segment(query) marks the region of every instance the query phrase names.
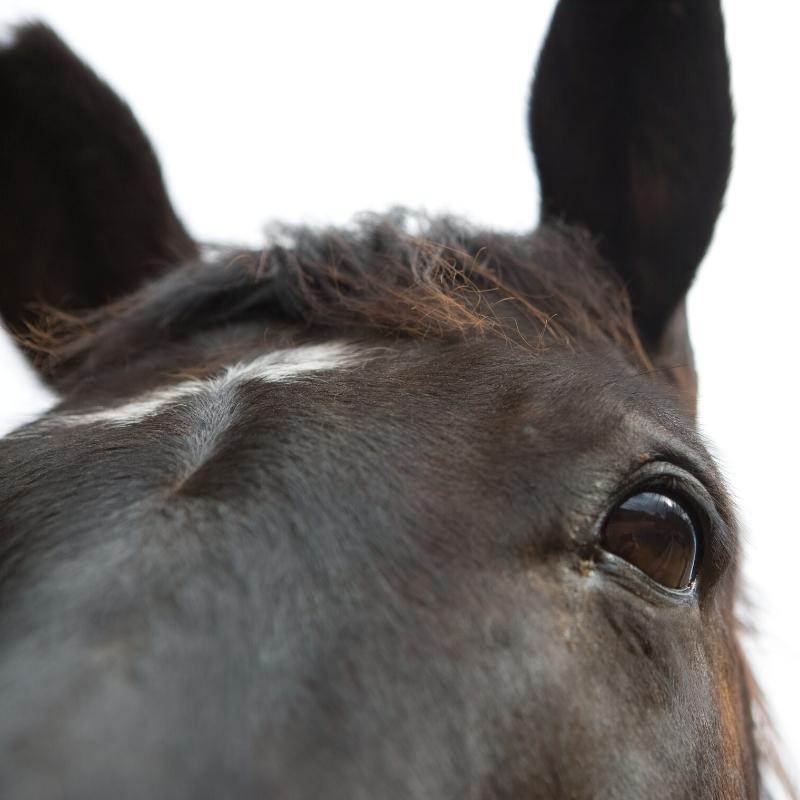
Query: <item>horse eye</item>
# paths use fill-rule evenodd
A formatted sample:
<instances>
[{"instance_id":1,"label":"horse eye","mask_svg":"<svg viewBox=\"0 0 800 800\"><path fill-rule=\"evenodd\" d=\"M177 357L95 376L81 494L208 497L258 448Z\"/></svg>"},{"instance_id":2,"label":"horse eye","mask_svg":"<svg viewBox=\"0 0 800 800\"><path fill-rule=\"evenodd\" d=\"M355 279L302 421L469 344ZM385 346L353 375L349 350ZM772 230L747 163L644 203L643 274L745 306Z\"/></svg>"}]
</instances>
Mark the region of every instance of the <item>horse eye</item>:
<instances>
[{"instance_id":1,"label":"horse eye","mask_svg":"<svg viewBox=\"0 0 800 800\"><path fill-rule=\"evenodd\" d=\"M602 546L636 567L660 584L673 589L685 589L691 584L697 572L700 546L698 531L690 513L676 500L668 496L654 491L633 494L614 509L607 519L602 535Z\"/></svg>"}]
</instances>

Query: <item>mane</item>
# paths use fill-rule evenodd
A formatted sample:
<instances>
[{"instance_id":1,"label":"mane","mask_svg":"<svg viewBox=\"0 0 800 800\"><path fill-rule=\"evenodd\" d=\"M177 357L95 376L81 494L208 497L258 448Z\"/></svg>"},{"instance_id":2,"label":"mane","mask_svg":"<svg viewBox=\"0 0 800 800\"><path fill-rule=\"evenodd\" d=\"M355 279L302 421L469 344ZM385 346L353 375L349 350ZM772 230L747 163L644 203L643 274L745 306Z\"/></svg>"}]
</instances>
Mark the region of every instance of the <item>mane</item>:
<instances>
[{"instance_id":1,"label":"mane","mask_svg":"<svg viewBox=\"0 0 800 800\"><path fill-rule=\"evenodd\" d=\"M575 348L602 341L620 348L637 364L650 367L632 320L627 294L610 270L602 269L593 241L583 230L552 223L526 235L477 231L451 218L431 219L400 209L385 215L362 215L350 228L315 228L274 224L268 231L269 246L258 252L213 248L211 260L192 261L171 271L119 302L77 316L49 308L22 343L34 351L43 370L57 377L68 365L71 376L106 368L133 354L219 326L254 319L297 325L309 330L453 341L494 335L538 349L560 344Z\"/></svg>"}]
</instances>

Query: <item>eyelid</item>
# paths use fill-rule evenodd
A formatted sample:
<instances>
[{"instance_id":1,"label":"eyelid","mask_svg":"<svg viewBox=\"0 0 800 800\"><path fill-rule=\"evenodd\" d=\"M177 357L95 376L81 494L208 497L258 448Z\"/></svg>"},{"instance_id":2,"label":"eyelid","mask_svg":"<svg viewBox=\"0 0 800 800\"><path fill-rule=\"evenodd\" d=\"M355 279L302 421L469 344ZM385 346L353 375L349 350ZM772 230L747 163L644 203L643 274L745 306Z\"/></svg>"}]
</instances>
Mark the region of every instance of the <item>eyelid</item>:
<instances>
[{"instance_id":1,"label":"eyelid","mask_svg":"<svg viewBox=\"0 0 800 800\"><path fill-rule=\"evenodd\" d=\"M687 587L683 589L675 589L664 586L621 558L600 548L595 555L595 561L598 568L611 578L628 590L649 602L656 600L666 605L673 605L677 602L692 603L698 598L699 590L699 581L695 580Z\"/></svg>"}]
</instances>

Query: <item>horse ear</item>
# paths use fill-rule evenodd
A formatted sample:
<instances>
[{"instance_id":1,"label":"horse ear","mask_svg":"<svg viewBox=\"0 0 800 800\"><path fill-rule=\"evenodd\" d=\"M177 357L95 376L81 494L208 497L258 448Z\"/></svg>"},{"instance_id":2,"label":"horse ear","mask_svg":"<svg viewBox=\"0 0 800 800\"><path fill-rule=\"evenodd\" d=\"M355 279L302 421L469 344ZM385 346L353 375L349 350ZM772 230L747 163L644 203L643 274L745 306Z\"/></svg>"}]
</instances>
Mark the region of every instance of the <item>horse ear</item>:
<instances>
[{"instance_id":1,"label":"horse ear","mask_svg":"<svg viewBox=\"0 0 800 800\"><path fill-rule=\"evenodd\" d=\"M681 331L684 298L709 243L720 210L730 168L733 117L720 0L561 0L556 8L539 62L530 102L530 131L541 184L543 219L556 217L586 227L596 238L602 254L628 287L636 323L645 346L653 353L689 339Z\"/></svg>"},{"instance_id":2,"label":"horse ear","mask_svg":"<svg viewBox=\"0 0 800 800\"><path fill-rule=\"evenodd\" d=\"M0 172L4 189L0 194L0 314L10 329L19 329L34 316L30 305L42 302L68 309L90 308L117 298L166 266L196 254L195 245L173 211L163 185L159 166L151 146L126 105L44 25L31 25L16 29L10 44L0 51Z\"/></svg>"}]
</instances>

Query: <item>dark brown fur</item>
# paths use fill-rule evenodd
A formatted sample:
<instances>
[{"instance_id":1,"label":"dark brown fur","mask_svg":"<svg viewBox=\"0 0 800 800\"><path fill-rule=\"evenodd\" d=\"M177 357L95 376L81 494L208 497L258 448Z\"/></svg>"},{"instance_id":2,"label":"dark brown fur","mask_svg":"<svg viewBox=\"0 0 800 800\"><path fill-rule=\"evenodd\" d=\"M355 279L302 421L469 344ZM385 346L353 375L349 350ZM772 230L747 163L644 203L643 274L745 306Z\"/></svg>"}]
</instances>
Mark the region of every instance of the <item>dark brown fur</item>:
<instances>
[{"instance_id":1,"label":"dark brown fur","mask_svg":"<svg viewBox=\"0 0 800 800\"><path fill-rule=\"evenodd\" d=\"M0 314L25 340L61 401L53 411L0 441L0 795L9 797L342 798L574 798L757 798L771 754L759 740L759 698L740 647L735 616L739 555L735 518L721 478L694 425L695 379L685 315L685 295L712 234L729 171L732 121L722 18L718 1L560 0L542 53L529 112L542 189L543 224L532 234L479 232L458 221L421 219L405 212L365 217L348 230L275 227L264 251L211 250L202 258L169 205L152 150L124 104L44 26L24 27L0 57L0 135L11 181L0 202L3 247ZM702 557L694 585L674 592L605 547L602 533L610 513L634 492L665 491L692 506ZM230 366L335 341L353 359L280 381L267 374L228 381ZM148 407L149 393L192 378L187 390ZM36 301L52 308L41 324L32 321Z\"/></svg>"}]
</instances>

